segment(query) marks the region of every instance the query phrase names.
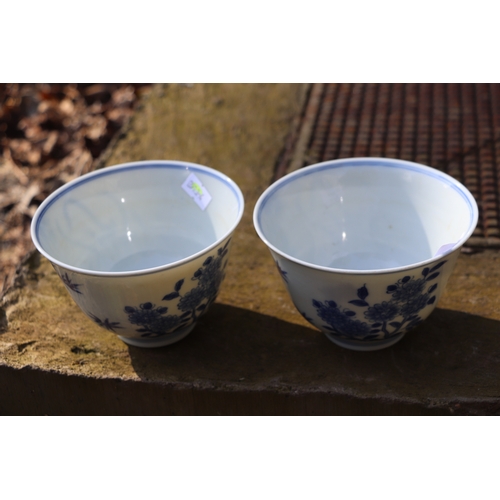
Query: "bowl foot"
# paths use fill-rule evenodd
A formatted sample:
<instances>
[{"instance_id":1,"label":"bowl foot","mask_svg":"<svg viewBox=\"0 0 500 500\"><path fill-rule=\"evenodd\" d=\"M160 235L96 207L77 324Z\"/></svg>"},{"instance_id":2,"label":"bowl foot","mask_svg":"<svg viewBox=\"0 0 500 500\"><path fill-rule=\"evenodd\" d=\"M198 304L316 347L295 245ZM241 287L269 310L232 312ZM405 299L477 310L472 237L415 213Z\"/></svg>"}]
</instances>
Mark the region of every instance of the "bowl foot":
<instances>
[{"instance_id":1,"label":"bowl foot","mask_svg":"<svg viewBox=\"0 0 500 500\"><path fill-rule=\"evenodd\" d=\"M393 345L399 341L404 337L405 333L401 333L391 338L377 341L360 341L338 338L328 333L323 332L329 340L336 344L340 346L351 350L362 351L371 351L380 350L389 347Z\"/></svg>"},{"instance_id":2,"label":"bowl foot","mask_svg":"<svg viewBox=\"0 0 500 500\"><path fill-rule=\"evenodd\" d=\"M122 336L118 336L122 341L129 345L136 346L134 347L153 348L160 347L172 344L181 340L187 336L195 327L196 323L193 323L187 327L172 334L167 335L155 338L129 338Z\"/></svg>"}]
</instances>

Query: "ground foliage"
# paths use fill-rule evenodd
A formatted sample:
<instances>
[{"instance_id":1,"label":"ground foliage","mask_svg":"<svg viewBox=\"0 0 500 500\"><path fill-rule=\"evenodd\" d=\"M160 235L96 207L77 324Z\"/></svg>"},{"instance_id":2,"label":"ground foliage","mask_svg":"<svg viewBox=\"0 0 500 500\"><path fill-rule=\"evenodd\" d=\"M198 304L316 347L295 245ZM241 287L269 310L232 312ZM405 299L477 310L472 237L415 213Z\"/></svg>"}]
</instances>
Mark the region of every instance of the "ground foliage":
<instances>
[{"instance_id":1,"label":"ground foliage","mask_svg":"<svg viewBox=\"0 0 500 500\"><path fill-rule=\"evenodd\" d=\"M139 97L150 90L150 84L38 84L0 84L0 295L11 282L16 267L33 246L29 232L31 220L38 206L48 195L63 184L92 170L96 165L110 142L127 122Z\"/></svg>"}]
</instances>

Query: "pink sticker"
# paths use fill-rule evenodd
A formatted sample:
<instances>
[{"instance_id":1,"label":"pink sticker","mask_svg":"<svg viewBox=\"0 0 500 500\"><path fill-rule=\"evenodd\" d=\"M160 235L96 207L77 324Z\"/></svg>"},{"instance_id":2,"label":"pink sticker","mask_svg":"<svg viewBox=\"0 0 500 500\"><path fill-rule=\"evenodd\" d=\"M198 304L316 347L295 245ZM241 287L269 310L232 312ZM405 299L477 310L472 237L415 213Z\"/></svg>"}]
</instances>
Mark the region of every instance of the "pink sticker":
<instances>
[{"instance_id":1,"label":"pink sticker","mask_svg":"<svg viewBox=\"0 0 500 500\"><path fill-rule=\"evenodd\" d=\"M434 256L435 257L442 255L453 248L454 247L456 243L450 243L448 244L442 245L437 251Z\"/></svg>"}]
</instances>

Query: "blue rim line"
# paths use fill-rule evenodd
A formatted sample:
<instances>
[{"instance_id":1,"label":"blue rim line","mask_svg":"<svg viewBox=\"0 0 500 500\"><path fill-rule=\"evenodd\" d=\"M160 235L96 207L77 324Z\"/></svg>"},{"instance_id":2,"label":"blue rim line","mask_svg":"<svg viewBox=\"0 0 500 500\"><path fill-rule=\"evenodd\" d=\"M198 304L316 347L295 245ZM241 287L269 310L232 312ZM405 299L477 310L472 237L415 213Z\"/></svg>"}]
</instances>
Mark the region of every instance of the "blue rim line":
<instances>
[{"instance_id":1,"label":"blue rim line","mask_svg":"<svg viewBox=\"0 0 500 500\"><path fill-rule=\"evenodd\" d=\"M155 273L182 265L203 255L219 245L227 239L235 229L242 218L244 206L244 198L242 192L233 180L223 173L209 167L188 162L176 161L149 160L141 162L132 162L104 168L87 174L73 180L57 189L44 201L35 214L32 223L32 239L37 249L48 259L55 264L71 271L87 275L113 277L124 277ZM100 177L109 176L125 170L130 171L143 169L171 169L202 173L224 182L232 191L238 203L238 213L235 224L220 238L203 250L178 261L161 266L131 271L113 272L91 270L76 267L53 258L43 249L38 236L40 223L46 211L58 200L73 190Z\"/></svg>"},{"instance_id":2,"label":"blue rim line","mask_svg":"<svg viewBox=\"0 0 500 500\"><path fill-rule=\"evenodd\" d=\"M478 208L474 198L463 184L447 174L431 167L410 161L387 158L364 157L362 158L340 159L327 161L305 167L286 175L267 188L257 201L254 211L254 225L260 238L274 252L291 261L303 266L323 271L347 274L388 274L402 272L435 262L449 255L465 243L476 227L478 218ZM312 175L323 170L347 167L357 165L369 167L376 166L405 169L443 181L462 197L469 207L471 218L469 229L453 248L436 258L432 258L402 267L371 270L344 269L322 266L306 262L285 253L270 243L261 228L261 217L265 206L273 194L297 178Z\"/></svg>"},{"instance_id":3,"label":"blue rim line","mask_svg":"<svg viewBox=\"0 0 500 500\"><path fill-rule=\"evenodd\" d=\"M47 204L43 206L37 218L35 229L35 233L38 240L38 227L43 216L48 209L57 201L68 193L77 188L100 177L109 176L124 170L128 171L153 168L154 169L172 168L176 170L187 170L186 166L189 166L189 170L207 174L211 177L226 181L230 178L220 176L209 170L205 170L187 162L184 167L182 163L170 164L157 164L129 164L121 166L105 168L91 173L91 175L75 179L77 182L71 185L63 186L54 192L47 200ZM240 195L231 181L227 183L238 201L238 211L241 208Z\"/></svg>"}]
</instances>

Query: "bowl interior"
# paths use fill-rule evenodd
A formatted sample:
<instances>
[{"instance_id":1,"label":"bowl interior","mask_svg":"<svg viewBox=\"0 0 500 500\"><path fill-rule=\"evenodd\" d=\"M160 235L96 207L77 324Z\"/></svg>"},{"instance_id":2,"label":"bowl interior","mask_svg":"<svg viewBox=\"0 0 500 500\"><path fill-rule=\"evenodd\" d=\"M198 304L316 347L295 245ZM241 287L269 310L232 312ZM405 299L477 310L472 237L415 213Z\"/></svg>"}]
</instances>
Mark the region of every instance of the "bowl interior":
<instances>
[{"instance_id":1,"label":"bowl interior","mask_svg":"<svg viewBox=\"0 0 500 500\"><path fill-rule=\"evenodd\" d=\"M33 238L38 247L50 258L64 264L85 270L103 272L126 272L163 266L189 257L205 249L230 233L241 218L243 200L240 191L227 177L209 168L180 163L159 163L153 164L132 164L104 169L80 178L56 191L40 208L33 222ZM200 188L212 198L206 207L195 202L194 196L200 193ZM197 186L189 194L182 186L194 173Z\"/></svg>"},{"instance_id":2,"label":"bowl interior","mask_svg":"<svg viewBox=\"0 0 500 500\"><path fill-rule=\"evenodd\" d=\"M378 270L407 266L433 258L444 245L458 243L471 233L477 221L477 208L474 200L465 188L448 176L436 170L413 163L394 160L357 159L349 161L335 161L303 169L278 181L263 194L256 208L255 225L261 237L278 251L301 261L323 267L350 270Z\"/></svg>"}]
</instances>

